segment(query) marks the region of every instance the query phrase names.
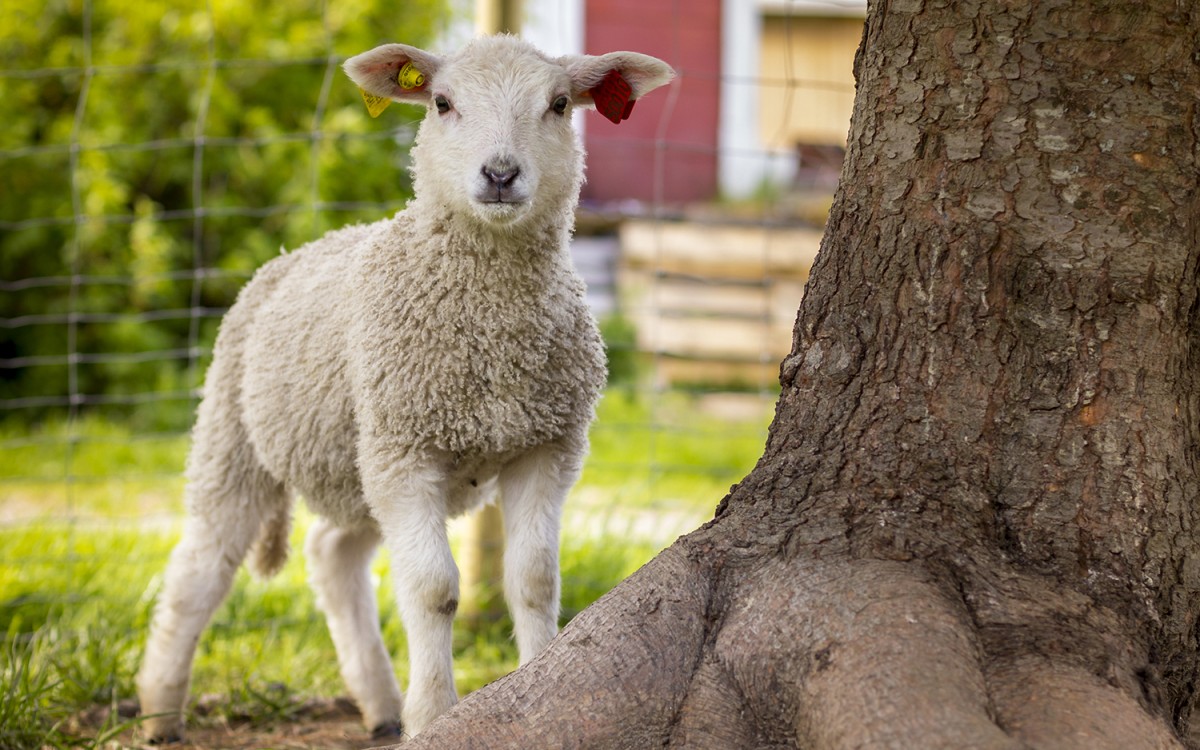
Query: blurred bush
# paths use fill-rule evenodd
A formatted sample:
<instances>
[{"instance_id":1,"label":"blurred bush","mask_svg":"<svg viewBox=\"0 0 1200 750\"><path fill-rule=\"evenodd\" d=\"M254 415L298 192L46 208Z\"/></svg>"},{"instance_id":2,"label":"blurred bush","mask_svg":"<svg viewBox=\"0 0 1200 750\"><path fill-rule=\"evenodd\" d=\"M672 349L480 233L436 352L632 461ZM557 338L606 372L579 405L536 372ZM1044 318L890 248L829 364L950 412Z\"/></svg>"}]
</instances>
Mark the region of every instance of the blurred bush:
<instances>
[{"instance_id":1,"label":"blurred bush","mask_svg":"<svg viewBox=\"0 0 1200 750\"><path fill-rule=\"evenodd\" d=\"M150 417L161 427L186 427L193 403L185 395L198 385L220 314L256 267L273 256L348 222L374 220L398 208L411 193L406 153L421 112L411 107L393 107L378 121L369 120L355 87L340 71L341 59L387 41L428 44L447 19L446 0L371 0L276 2L265 0L38 0L0 3L0 224L0 405L0 420L30 422L52 415L71 393L99 396L112 417Z\"/></svg>"}]
</instances>

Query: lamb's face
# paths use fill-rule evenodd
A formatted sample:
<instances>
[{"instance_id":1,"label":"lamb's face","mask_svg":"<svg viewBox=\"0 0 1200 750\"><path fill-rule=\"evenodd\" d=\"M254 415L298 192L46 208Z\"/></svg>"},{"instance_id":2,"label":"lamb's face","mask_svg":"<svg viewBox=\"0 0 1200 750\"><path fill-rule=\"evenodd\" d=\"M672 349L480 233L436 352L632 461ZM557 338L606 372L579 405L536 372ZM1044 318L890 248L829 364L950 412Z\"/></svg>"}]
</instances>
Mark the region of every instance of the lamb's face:
<instances>
[{"instance_id":1,"label":"lamb's face","mask_svg":"<svg viewBox=\"0 0 1200 750\"><path fill-rule=\"evenodd\" d=\"M572 90L565 68L537 56L526 54L507 60L493 60L470 54L448 61L431 83L429 109L421 127L414 161L419 193L449 206L456 212L467 212L489 224L514 225L546 211L557 210L576 199L581 180L581 149L571 124Z\"/></svg>"},{"instance_id":2,"label":"lamb's face","mask_svg":"<svg viewBox=\"0 0 1200 750\"><path fill-rule=\"evenodd\" d=\"M455 55L443 57L404 44L385 44L346 61L345 70L370 98L424 104L428 109L412 153L418 196L462 215L472 216L494 226L509 227L567 209L575 203L582 180L582 150L570 123L572 108L594 108L603 99L605 116L617 124L628 116L636 99L673 79L673 70L659 59L632 52L614 52L599 56L572 55L551 59L518 38L504 35L476 39Z\"/></svg>"}]
</instances>

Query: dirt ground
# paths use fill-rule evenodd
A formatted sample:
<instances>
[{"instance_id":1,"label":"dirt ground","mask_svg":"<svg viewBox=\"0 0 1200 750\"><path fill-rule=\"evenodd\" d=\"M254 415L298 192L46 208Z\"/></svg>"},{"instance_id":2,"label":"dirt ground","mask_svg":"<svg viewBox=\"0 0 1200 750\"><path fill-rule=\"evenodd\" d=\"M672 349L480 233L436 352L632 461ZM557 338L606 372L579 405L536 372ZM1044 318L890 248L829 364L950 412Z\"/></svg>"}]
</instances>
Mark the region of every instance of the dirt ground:
<instances>
[{"instance_id":1,"label":"dirt ground","mask_svg":"<svg viewBox=\"0 0 1200 750\"><path fill-rule=\"evenodd\" d=\"M306 750L313 747L331 750L360 750L397 743L399 738L373 739L362 725L358 711L347 698L311 699L287 708L287 718L265 724L260 721L252 723L237 717L228 718L206 709L203 698L196 707L196 713L202 714L188 726L184 741L164 746L148 745L135 729L128 730L98 746L110 750L122 750L129 748L163 750ZM71 733L83 737L97 737L104 729L136 715L136 702L126 701L117 708L121 718L112 721L109 707L96 707L77 716L71 723Z\"/></svg>"}]
</instances>

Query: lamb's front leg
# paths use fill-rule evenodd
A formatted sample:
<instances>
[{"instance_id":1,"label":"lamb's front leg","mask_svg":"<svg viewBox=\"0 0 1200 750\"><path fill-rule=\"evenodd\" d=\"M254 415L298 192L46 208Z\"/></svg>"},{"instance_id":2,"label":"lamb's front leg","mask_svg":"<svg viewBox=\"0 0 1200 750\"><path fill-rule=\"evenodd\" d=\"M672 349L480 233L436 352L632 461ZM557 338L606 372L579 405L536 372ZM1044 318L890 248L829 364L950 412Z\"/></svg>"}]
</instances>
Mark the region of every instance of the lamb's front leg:
<instances>
[{"instance_id":1,"label":"lamb's front leg","mask_svg":"<svg viewBox=\"0 0 1200 750\"><path fill-rule=\"evenodd\" d=\"M459 577L446 535L445 474L430 463L401 462L387 467L371 466L364 460L364 488L390 555L392 577L398 604L406 632L410 663L409 682L402 713L402 722L406 734L415 735L457 701L452 668L452 621L458 604Z\"/></svg>"},{"instance_id":2,"label":"lamb's front leg","mask_svg":"<svg viewBox=\"0 0 1200 750\"><path fill-rule=\"evenodd\" d=\"M501 473L501 499L505 530L504 581L505 595L513 621L520 661L523 665L538 654L556 634L560 599L559 541L561 508L568 492L578 477L580 460L577 453L552 444L538 448L517 459Z\"/></svg>"}]
</instances>

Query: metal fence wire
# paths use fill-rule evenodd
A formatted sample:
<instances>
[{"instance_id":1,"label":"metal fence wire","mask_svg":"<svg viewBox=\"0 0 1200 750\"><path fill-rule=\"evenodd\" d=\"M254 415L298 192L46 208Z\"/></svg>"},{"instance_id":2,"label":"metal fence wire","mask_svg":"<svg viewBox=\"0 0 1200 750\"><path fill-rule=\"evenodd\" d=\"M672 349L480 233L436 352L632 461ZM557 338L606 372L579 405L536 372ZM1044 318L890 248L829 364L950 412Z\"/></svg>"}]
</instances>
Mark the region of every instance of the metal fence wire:
<instances>
[{"instance_id":1,"label":"metal fence wire","mask_svg":"<svg viewBox=\"0 0 1200 750\"><path fill-rule=\"evenodd\" d=\"M178 4L150 22L147 9L105 0L46 1L0 10L0 89L5 126L0 131L0 479L0 534L51 528L60 542L45 550L14 543L0 546L0 568L82 566L95 560L86 536L96 529L171 537L182 523L180 467L220 317L258 265L336 226L385 217L402 207L410 187L406 154L422 112L405 110L388 125L370 120L340 66L354 43L393 39L354 20L360 10L372 19L388 17L378 2L294 4L287 12L250 2L249 20L218 0ZM659 200L584 206L575 248L610 348L612 382L593 432L593 453L565 520L565 537L636 541L660 548L708 517L725 490L751 469L766 433L781 359L840 161L840 146L799 121L832 97L847 113L853 94L846 68L854 46L826 60L797 60L797 38L828 38L830 24L862 22L857 2L726 2L751 8L756 38L746 68L722 70L722 91L759 107L759 144L672 142L665 127L645 143L658 154L700 150L731 164L791 165L787 177L697 206ZM464 15L437 15L411 24L424 34L453 39ZM11 622L29 607L68 604L0 593L0 622ZM131 547L129 556L165 560L168 544ZM246 49L224 35L238 32L270 37ZM662 182L665 157L645 177ZM683 85L692 72L676 64ZM673 3L677 19L691 7Z\"/></svg>"}]
</instances>

